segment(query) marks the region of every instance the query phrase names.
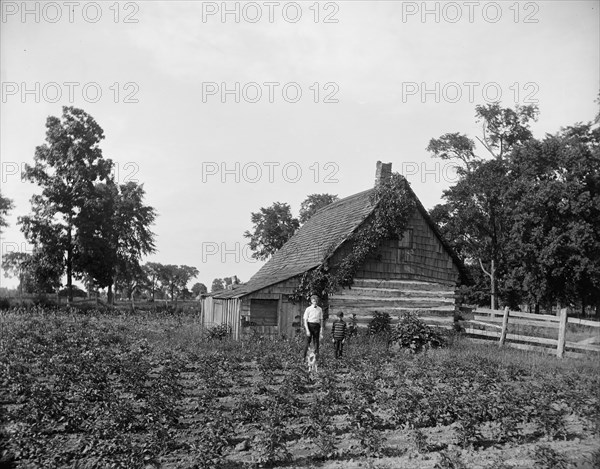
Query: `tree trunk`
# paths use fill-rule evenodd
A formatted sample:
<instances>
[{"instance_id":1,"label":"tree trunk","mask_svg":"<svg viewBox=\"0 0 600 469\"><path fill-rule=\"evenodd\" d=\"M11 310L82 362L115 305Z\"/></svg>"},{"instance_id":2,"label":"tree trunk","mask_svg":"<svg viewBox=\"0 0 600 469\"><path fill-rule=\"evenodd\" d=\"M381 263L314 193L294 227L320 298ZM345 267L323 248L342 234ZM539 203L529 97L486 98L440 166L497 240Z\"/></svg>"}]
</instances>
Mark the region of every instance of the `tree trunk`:
<instances>
[{"instance_id":1,"label":"tree trunk","mask_svg":"<svg viewBox=\"0 0 600 469\"><path fill-rule=\"evenodd\" d=\"M495 311L497 304L497 286L495 263L493 259L491 261L490 275L491 281L491 309Z\"/></svg>"},{"instance_id":2,"label":"tree trunk","mask_svg":"<svg viewBox=\"0 0 600 469\"><path fill-rule=\"evenodd\" d=\"M133 286L131 290L130 297L131 295L131 308L133 312L135 309L135 301L134 299L136 286Z\"/></svg>"},{"instance_id":3,"label":"tree trunk","mask_svg":"<svg viewBox=\"0 0 600 469\"><path fill-rule=\"evenodd\" d=\"M67 285L67 299L69 305L73 302L72 281L72 257L73 253L72 238L72 218L69 214L69 219L67 237L67 259L66 263Z\"/></svg>"},{"instance_id":4,"label":"tree trunk","mask_svg":"<svg viewBox=\"0 0 600 469\"><path fill-rule=\"evenodd\" d=\"M108 285L107 292L107 301L108 305L112 306L114 303L114 297L112 287L112 283Z\"/></svg>"},{"instance_id":5,"label":"tree trunk","mask_svg":"<svg viewBox=\"0 0 600 469\"><path fill-rule=\"evenodd\" d=\"M20 272L19 279L19 298L21 305L23 301L23 278L24 276L22 272Z\"/></svg>"},{"instance_id":6,"label":"tree trunk","mask_svg":"<svg viewBox=\"0 0 600 469\"><path fill-rule=\"evenodd\" d=\"M490 278L491 288L491 296L490 301L491 309L494 310L496 305L496 277L495 273L496 271L495 267L495 263L493 259L491 260L490 273L484 267L481 258L479 258L479 263L482 271Z\"/></svg>"}]
</instances>

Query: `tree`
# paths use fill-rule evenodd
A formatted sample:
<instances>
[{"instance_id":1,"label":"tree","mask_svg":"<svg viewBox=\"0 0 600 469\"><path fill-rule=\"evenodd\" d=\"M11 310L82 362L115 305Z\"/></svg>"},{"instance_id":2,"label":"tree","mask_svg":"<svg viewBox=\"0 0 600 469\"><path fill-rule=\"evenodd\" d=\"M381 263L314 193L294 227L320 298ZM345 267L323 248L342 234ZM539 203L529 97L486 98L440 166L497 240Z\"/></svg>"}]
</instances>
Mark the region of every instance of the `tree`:
<instances>
[{"instance_id":1,"label":"tree","mask_svg":"<svg viewBox=\"0 0 600 469\"><path fill-rule=\"evenodd\" d=\"M515 110L508 108L503 108L498 104L489 104L484 106L476 106L476 120L482 123L482 138L476 138L495 159L487 160L476 155L475 142L464 134L450 133L430 141L427 149L433 156L448 160L457 160L461 163L458 169L459 181L452 187L444 192L443 198L446 202L435 207L430 213L432 217L439 225L446 238L453 240L453 244L467 263L476 263L489 279L490 303L492 308L497 308L498 284L498 275L505 267L504 246L510 216L506 212L503 199L506 188L508 171L506 155L533 138L529 127L531 122L537 120L538 110L536 106L516 106Z\"/></svg>"},{"instance_id":2,"label":"tree","mask_svg":"<svg viewBox=\"0 0 600 469\"><path fill-rule=\"evenodd\" d=\"M154 234L150 229L157 215L153 207L144 205L145 192L142 185L132 182L117 186L110 180L107 184L99 183L95 185L95 196L89 199L80 217L78 237L79 255L76 259L80 270L89 273L101 288L108 288L108 302L113 304L112 291L114 285L125 286L129 289L129 294L139 286L145 282L146 278L140 264L142 256L155 252Z\"/></svg>"},{"instance_id":3,"label":"tree","mask_svg":"<svg viewBox=\"0 0 600 469\"><path fill-rule=\"evenodd\" d=\"M290 206L286 203L275 202L272 206L265 208L261 208L259 212L251 213L251 220L254 225L252 233L247 230L243 236L250 239L249 245L250 249L254 251L252 257L261 260L267 259L283 246L288 239L292 236L299 227L299 222L297 218L292 217Z\"/></svg>"},{"instance_id":4,"label":"tree","mask_svg":"<svg viewBox=\"0 0 600 469\"><path fill-rule=\"evenodd\" d=\"M25 278L26 282L25 287L26 291L42 294L57 292L61 285L61 278L64 271L64 259L63 254L58 248L53 248L51 244L40 247L34 248L33 252L30 259L26 264L27 273Z\"/></svg>"},{"instance_id":5,"label":"tree","mask_svg":"<svg viewBox=\"0 0 600 469\"><path fill-rule=\"evenodd\" d=\"M480 142L494 157L501 158L518 146L523 144L532 138L532 134L530 130L530 121L536 121L539 111L536 105L532 105L524 106L516 105L515 110L508 108L502 108L499 103L476 106L476 115L477 121L482 123L482 128L483 138L477 138Z\"/></svg>"},{"instance_id":6,"label":"tree","mask_svg":"<svg viewBox=\"0 0 600 469\"><path fill-rule=\"evenodd\" d=\"M503 108L497 103L476 106L476 121L482 123L482 138L476 138L490 154L497 158L501 158L518 145L522 144L531 138L530 123L537 120L538 110L536 105L521 106L517 105L515 109ZM476 154L475 141L464 134L456 133L447 133L436 139L431 139L426 149L432 156L446 160L455 160L459 161L458 171L459 175L465 171L469 172L474 168L473 163L484 159Z\"/></svg>"},{"instance_id":7,"label":"tree","mask_svg":"<svg viewBox=\"0 0 600 469\"><path fill-rule=\"evenodd\" d=\"M447 133L436 139L431 139L429 144L426 150L431 153L435 157L446 160L458 160L465 167L459 166L457 168L469 171L471 168L472 162L478 159L475 153L475 142L467 136L456 133Z\"/></svg>"},{"instance_id":8,"label":"tree","mask_svg":"<svg viewBox=\"0 0 600 469\"><path fill-rule=\"evenodd\" d=\"M206 286L202 283L197 282L192 286L191 290L194 297L198 297L199 295L207 293L208 290Z\"/></svg>"},{"instance_id":9,"label":"tree","mask_svg":"<svg viewBox=\"0 0 600 469\"><path fill-rule=\"evenodd\" d=\"M555 135L549 135L542 141L533 140L515 150L511 156L510 182L507 186L506 201L512 216L512 227L508 241L509 264L508 281L528 303L537 305L568 304L579 304L583 312L587 304L600 307L600 222L600 130L589 123L565 128Z\"/></svg>"},{"instance_id":10,"label":"tree","mask_svg":"<svg viewBox=\"0 0 600 469\"><path fill-rule=\"evenodd\" d=\"M33 166L25 165L24 178L42 187L42 192L33 196L31 200L33 215L21 217L19 221L28 240L41 249L46 251L48 246L36 244L44 241L39 231L51 231L57 238L49 242L63 255L67 281L67 291L71 290L74 271L74 260L79 217L86 202L93 193L95 182L108 180L112 166L112 161L103 158L99 143L104 137L103 130L92 117L82 110L71 107L63 107L62 119L50 115L46 122L46 143L36 147ZM72 295L68 294L68 301L72 302Z\"/></svg>"},{"instance_id":11,"label":"tree","mask_svg":"<svg viewBox=\"0 0 600 469\"><path fill-rule=\"evenodd\" d=\"M503 161L495 159L483 162L475 162L471 171L464 174L457 184L442 193L446 203L435 207L430 214L440 228L446 239L454 240L451 243L464 260L476 263L489 278L491 308L497 308L498 272L504 258L504 249L506 234L509 228L509 220L503 204L503 198L506 187L507 164Z\"/></svg>"},{"instance_id":12,"label":"tree","mask_svg":"<svg viewBox=\"0 0 600 469\"><path fill-rule=\"evenodd\" d=\"M125 297L130 300L132 309L135 307L135 300L136 292L147 288L149 281L143 268L138 264L131 264L128 269L121 271L117 277L116 276L115 290L119 291L124 294Z\"/></svg>"},{"instance_id":13,"label":"tree","mask_svg":"<svg viewBox=\"0 0 600 469\"><path fill-rule=\"evenodd\" d=\"M61 278L65 269L64 241L61 237L62 227L43 218L39 212L39 207L34 207L35 224L23 223L22 229L26 237L34 247L30 259L26 262L27 278L26 290L38 293L51 293L57 290L61 285Z\"/></svg>"},{"instance_id":14,"label":"tree","mask_svg":"<svg viewBox=\"0 0 600 469\"><path fill-rule=\"evenodd\" d=\"M300 224L303 224L309 219L320 209L338 200L337 195L325 194L311 194L303 201L300 208L299 219Z\"/></svg>"},{"instance_id":15,"label":"tree","mask_svg":"<svg viewBox=\"0 0 600 469\"><path fill-rule=\"evenodd\" d=\"M0 234L2 231L2 229L7 227L8 225L5 218L10 210L14 207L12 200L2 196L0 191Z\"/></svg>"},{"instance_id":16,"label":"tree","mask_svg":"<svg viewBox=\"0 0 600 469\"><path fill-rule=\"evenodd\" d=\"M144 272L145 276L148 280L147 287L151 294L152 301L156 300L155 299L155 293L160 287L161 283L161 279L163 276L163 270L164 266L161 263L147 262L142 268Z\"/></svg>"},{"instance_id":17,"label":"tree","mask_svg":"<svg viewBox=\"0 0 600 469\"><path fill-rule=\"evenodd\" d=\"M215 292L224 290L225 288L223 280L218 278L215 278L212 283L211 288L211 292Z\"/></svg>"},{"instance_id":18,"label":"tree","mask_svg":"<svg viewBox=\"0 0 600 469\"><path fill-rule=\"evenodd\" d=\"M2 263L2 268L5 272L4 273L5 277L16 277L19 281L19 296L22 298L27 280L29 276L28 270L32 256L28 253L15 251L7 253L3 256ZM32 283L30 279L28 283Z\"/></svg>"},{"instance_id":19,"label":"tree","mask_svg":"<svg viewBox=\"0 0 600 469\"><path fill-rule=\"evenodd\" d=\"M169 292L171 300L177 300L178 295L184 290L191 279L197 276L199 272L197 268L184 265L176 266L178 265L164 265L161 270L161 274L160 281L162 286Z\"/></svg>"}]
</instances>

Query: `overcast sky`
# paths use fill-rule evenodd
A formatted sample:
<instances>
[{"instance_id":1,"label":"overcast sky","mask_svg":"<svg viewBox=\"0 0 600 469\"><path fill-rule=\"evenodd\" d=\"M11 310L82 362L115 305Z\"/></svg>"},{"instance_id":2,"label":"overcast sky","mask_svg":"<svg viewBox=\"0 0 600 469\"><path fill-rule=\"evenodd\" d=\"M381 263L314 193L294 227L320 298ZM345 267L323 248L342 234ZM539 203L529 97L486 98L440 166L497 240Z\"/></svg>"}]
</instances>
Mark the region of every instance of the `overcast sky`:
<instances>
[{"instance_id":1,"label":"overcast sky","mask_svg":"<svg viewBox=\"0 0 600 469\"><path fill-rule=\"evenodd\" d=\"M468 2L337 1L333 2L210 2L190 1L88 2L2 2L1 43L1 127L2 193L16 203L2 240L2 252L27 249L16 219L30 211L29 199L37 187L20 179L21 164L33 162L34 148L44 142L46 117L60 115L62 105L74 105L90 113L104 130L103 155L116 163L118 181L135 180L145 185L146 201L159 212L155 226L157 253L145 261L196 266L201 272L196 280L210 286L214 278L235 275L246 282L263 264L250 258L243 232L251 228L250 213L277 201L289 203L295 216L308 193L331 193L342 198L373 186L376 161L393 162L393 169L406 175L418 197L428 209L441 201L442 191L454 182L453 169L424 151L430 139L451 131L480 136L480 126L474 120L474 106L500 100L503 106L538 103L541 117L533 127L535 136L558 132L560 127L594 119L600 80L599 1ZM1 286L14 286L18 282L1 276Z\"/></svg>"}]
</instances>

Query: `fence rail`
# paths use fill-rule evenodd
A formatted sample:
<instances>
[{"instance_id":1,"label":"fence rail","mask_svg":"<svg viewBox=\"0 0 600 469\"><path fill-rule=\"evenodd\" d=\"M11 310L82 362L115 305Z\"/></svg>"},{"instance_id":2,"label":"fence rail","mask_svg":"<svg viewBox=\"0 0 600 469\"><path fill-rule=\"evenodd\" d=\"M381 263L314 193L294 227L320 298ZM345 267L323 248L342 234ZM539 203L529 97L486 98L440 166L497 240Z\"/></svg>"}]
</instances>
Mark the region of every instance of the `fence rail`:
<instances>
[{"instance_id":1,"label":"fence rail","mask_svg":"<svg viewBox=\"0 0 600 469\"><path fill-rule=\"evenodd\" d=\"M469 314L463 314L456 320L467 334L478 341L498 339L500 347L505 345L520 349L541 351L549 353L555 353L557 357L570 356L581 356L583 352L595 352L600 353L600 322L573 318L569 318L566 309L561 309L558 316L510 311L507 307L503 311L479 308ZM587 332L579 332L578 340L567 340L567 334L575 334L568 326L581 326L594 329ZM540 337L534 334L548 331ZM589 335L582 339L580 334ZM522 333L519 329L529 329Z\"/></svg>"}]
</instances>

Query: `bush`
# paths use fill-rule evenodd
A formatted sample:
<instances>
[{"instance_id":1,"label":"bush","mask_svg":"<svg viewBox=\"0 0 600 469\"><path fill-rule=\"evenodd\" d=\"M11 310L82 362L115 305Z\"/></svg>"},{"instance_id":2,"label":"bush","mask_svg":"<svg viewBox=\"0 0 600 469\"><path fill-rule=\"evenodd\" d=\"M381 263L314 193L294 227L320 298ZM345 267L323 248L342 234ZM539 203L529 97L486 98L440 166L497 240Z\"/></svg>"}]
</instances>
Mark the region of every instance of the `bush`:
<instances>
[{"instance_id":1,"label":"bush","mask_svg":"<svg viewBox=\"0 0 600 469\"><path fill-rule=\"evenodd\" d=\"M232 327L228 324L222 324L217 326L212 327L207 330L207 335L208 339L216 339L221 340L230 338L232 334Z\"/></svg>"},{"instance_id":2,"label":"bush","mask_svg":"<svg viewBox=\"0 0 600 469\"><path fill-rule=\"evenodd\" d=\"M373 319L369 322L368 331L369 335L378 335L388 333L391 331L391 318L389 314L385 312L381 312L375 311L373 314Z\"/></svg>"},{"instance_id":3,"label":"bush","mask_svg":"<svg viewBox=\"0 0 600 469\"><path fill-rule=\"evenodd\" d=\"M11 305L9 299L7 298L0 298L0 310L5 310L10 309Z\"/></svg>"},{"instance_id":4,"label":"bush","mask_svg":"<svg viewBox=\"0 0 600 469\"><path fill-rule=\"evenodd\" d=\"M422 322L414 312L406 312L400 317L400 321L393 330L391 335L390 342L397 343L401 348L406 348L412 353L416 353L424 349L439 347L446 345L446 341L443 335L438 331Z\"/></svg>"}]
</instances>

